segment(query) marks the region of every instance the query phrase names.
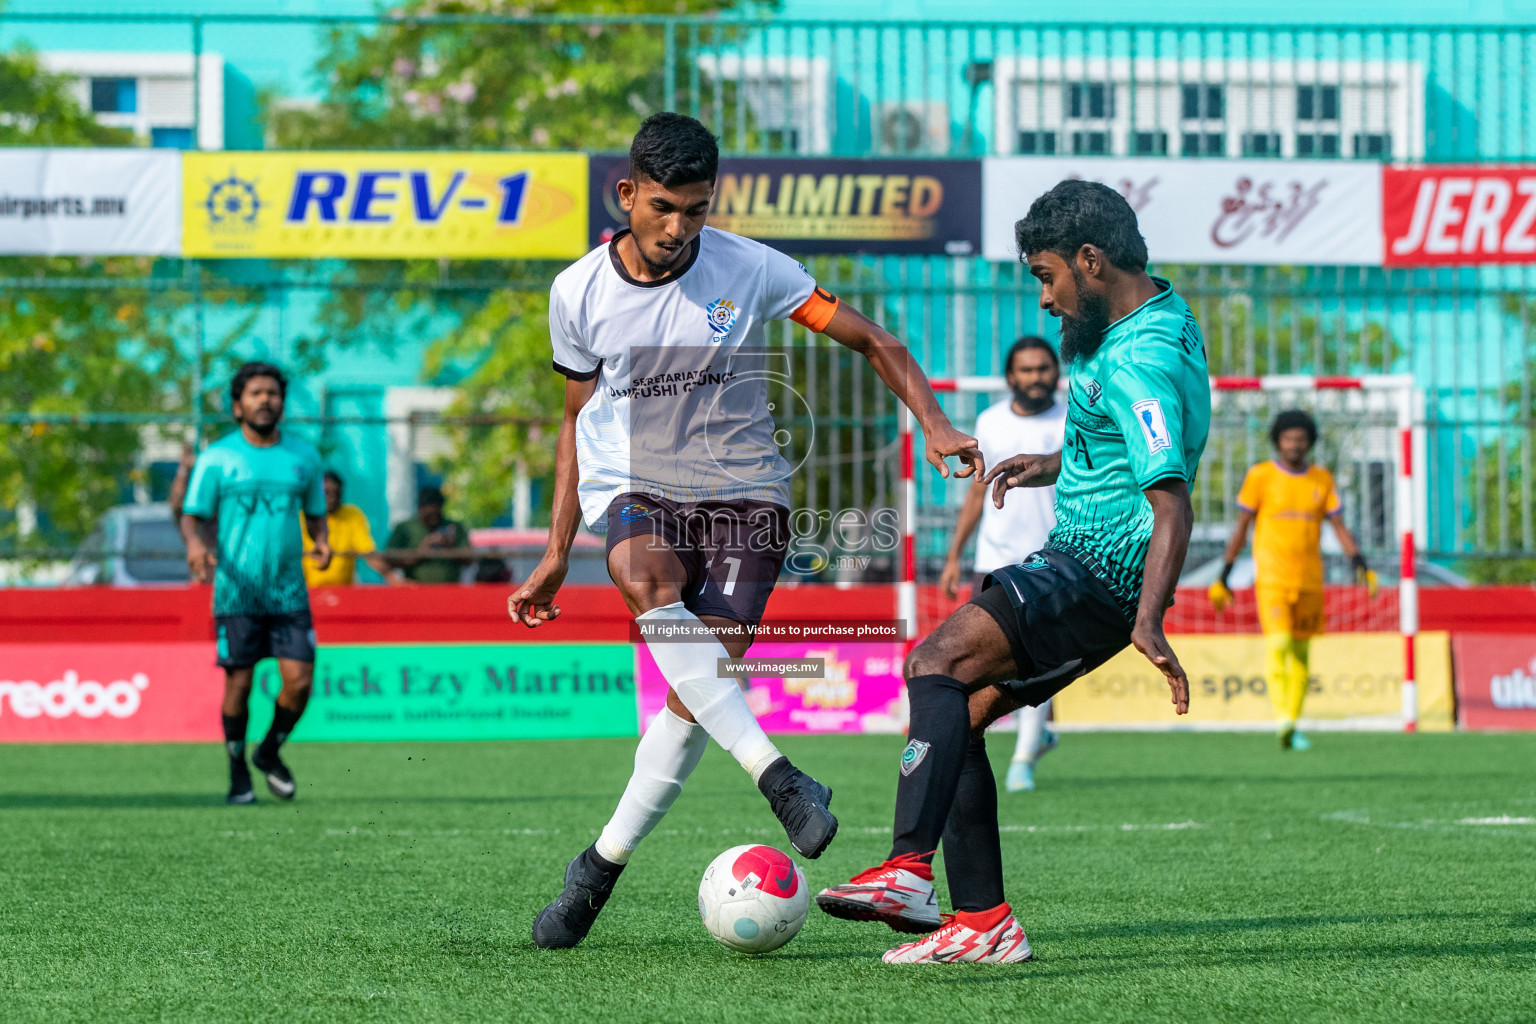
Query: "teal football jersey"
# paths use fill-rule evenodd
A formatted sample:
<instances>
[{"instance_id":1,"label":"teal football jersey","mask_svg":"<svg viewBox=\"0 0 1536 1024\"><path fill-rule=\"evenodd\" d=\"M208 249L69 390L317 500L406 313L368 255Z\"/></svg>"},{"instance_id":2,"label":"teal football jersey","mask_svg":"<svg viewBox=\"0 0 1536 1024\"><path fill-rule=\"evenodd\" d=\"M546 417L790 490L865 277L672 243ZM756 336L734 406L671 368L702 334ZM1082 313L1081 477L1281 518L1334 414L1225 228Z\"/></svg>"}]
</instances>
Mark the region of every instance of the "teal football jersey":
<instances>
[{"instance_id":1,"label":"teal football jersey","mask_svg":"<svg viewBox=\"0 0 1536 1024\"><path fill-rule=\"evenodd\" d=\"M275 446L255 447L237 430L209 446L196 460L183 508L185 513L206 520L217 519L217 563L214 586L214 615L265 615L307 610L308 596L302 566L303 542L298 515L325 516L321 458L314 447L284 431Z\"/></svg>"},{"instance_id":2,"label":"teal football jersey","mask_svg":"<svg viewBox=\"0 0 1536 1024\"><path fill-rule=\"evenodd\" d=\"M1152 509L1143 492L1155 483L1177 476L1192 485L1209 433L1211 403L1207 358L1200 329L1190 308L1163 279L1153 278L1160 293L1106 329L1100 349L1072 365L1062 464L1056 495L1057 523L1046 546L1074 556L1106 583L1133 622L1153 523Z\"/></svg>"}]
</instances>

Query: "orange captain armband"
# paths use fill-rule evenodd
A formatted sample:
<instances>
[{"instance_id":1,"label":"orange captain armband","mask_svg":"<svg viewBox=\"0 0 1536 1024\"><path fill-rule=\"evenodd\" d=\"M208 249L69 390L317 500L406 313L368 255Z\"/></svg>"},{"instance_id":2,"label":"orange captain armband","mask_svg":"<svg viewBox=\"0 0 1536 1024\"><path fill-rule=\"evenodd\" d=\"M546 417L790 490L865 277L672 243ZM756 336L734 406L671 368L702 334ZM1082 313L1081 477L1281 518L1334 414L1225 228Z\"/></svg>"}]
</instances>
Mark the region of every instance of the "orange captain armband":
<instances>
[{"instance_id":1,"label":"orange captain armband","mask_svg":"<svg viewBox=\"0 0 1536 1024\"><path fill-rule=\"evenodd\" d=\"M802 325L815 333L822 333L831 321L839 305L839 299L817 285L805 302L789 316L792 321Z\"/></svg>"}]
</instances>

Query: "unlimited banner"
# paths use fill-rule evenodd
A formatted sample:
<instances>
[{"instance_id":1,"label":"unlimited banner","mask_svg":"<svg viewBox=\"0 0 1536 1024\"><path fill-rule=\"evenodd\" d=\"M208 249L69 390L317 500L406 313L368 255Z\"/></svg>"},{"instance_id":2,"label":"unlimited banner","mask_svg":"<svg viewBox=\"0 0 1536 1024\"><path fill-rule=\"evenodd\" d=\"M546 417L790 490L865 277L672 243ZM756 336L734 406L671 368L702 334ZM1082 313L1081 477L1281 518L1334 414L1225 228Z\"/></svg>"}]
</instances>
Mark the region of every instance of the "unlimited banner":
<instances>
[{"instance_id":1,"label":"unlimited banner","mask_svg":"<svg viewBox=\"0 0 1536 1024\"><path fill-rule=\"evenodd\" d=\"M1175 716L1164 677L1133 649L1128 649L1060 693L1053 704L1057 720L1069 727L1113 729L1180 728L1235 729L1272 727L1274 713L1264 676L1265 652L1263 637L1256 635L1182 635L1171 640L1192 688L1189 715ZM1400 728L1403 640L1399 634L1329 634L1311 641L1311 676L1302 724L1338 728ZM1416 654L1420 730L1439 731L1453 727L1449 634L1427 633L1418 636Z\"/></svg>"},{"instance_id":2,"label":"unlimited banner","mask_svg":"<svg viewBox=\"0 0 1536 1024\"><path fill-rule=\"evenodd\" d=\"M181 153L171 150L115 149L18 149L0 149L0 253L11 255L179 255L181 250L180 197Z\"/></svg>"},{"instance_id":3,"label":"unlimited banner","mask_svg":"<svg viewBox=\"0 0 1536 1024\"><path fill-rule=\"evenodd\" d=\"M708 224L749 237L781 250L801 254L832 252L971 255L980 247L981 224L979 161L859 160L808 158L722 158ZM618 201L617 184L629 171L628 157L599 156L591 159L590 219L592 247L604 243L629 222Z\"/></svg>"},{"instance_id":4,"label":"unlimited banner","mask_svg":"<svg viewBox=\"0 0 1536 1024\"><path fill-rule=\"evenodd\" d=\"M1453 639L1459 724L1468 729L1515 730L1536 730L1536 635L1490 635L1457 633Z\"/></svg>"},{"instance_id":5,"label":"unlimited banner","mask_svg":"<svg viewBox=\"0 0 1536 1024\"><path fill-rule=\"evenodd\" d=\"M575 258L587 252L587 156L573 154L347 152L228 152L186 154L183 176L184 255L189 257L360 258Z\"/></svg>"},{"instance_id":6,"label":"unlimited banner","mask_svg":"<svg viewBox=\"0 0 1536 1024\"><path fill-rule=\"evenodd\" d=\"M1382 171L1378 163L1327 161L1190 160L1053 157L1005 157L983 161L983 253L988 259L1011 260L1018 256L1013 227L1036 198L1064 179L1077 178L1105 183L1121 193L1136 212L1153 263L1381 265L1382 259Z\"/></svg>"}]
</instances>

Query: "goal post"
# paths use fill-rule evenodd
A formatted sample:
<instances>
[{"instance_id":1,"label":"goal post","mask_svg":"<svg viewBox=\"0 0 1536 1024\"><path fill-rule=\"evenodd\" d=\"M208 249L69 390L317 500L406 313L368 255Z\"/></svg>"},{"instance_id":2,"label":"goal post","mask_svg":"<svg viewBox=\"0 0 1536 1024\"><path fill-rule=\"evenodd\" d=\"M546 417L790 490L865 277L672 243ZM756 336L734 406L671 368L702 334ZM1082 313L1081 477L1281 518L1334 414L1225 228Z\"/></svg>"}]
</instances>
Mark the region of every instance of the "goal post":
<instances>
[{"instance_id":1,"label":"goal post","mask_svg":"<svg viewBox=\"0 0 1536 1024\"><path fill-rule=\"evenodd\" d=\"M1414 643L1418 630L1417 538L1423 534L1424 482L1415 472L1424 465L1421 397L1410 374L1374 374L1355 376L1272 375L1212 377L1212 431L1192 495L1197 520L1185 571L1208 587L1199 570L1213 576L1235 515L1235 496L1246 468L1272 455L1267 432L1276 412L1296 407L1310 412L1320 427L1315 459L1334 473L1347 521L1375 569L1398 580L1371 601L1360 587L1330 586L1326 613L1328 632L1397 632L1402 638L1403 666L1400 718L1403 729L1414 731L1419 716ZM921 505L912 417L902 410L900 443L901 461L902 556L897 588L897 612L915 643L957 606L931 588L954 524L955 493L947 493L942 504ZM1202 594L1186 591L1169 614L1169 632L1258 632L1257 611L1250 593L1243 593L1228 616L1215 616ZM939 378L930 382L937 393L1004 397L1008 390L999 376ZM1250 569L1233 580L1244 588L1252 581ZM1333 541L1325 535L1325 552Z\"/></svg>"}]
</instances>

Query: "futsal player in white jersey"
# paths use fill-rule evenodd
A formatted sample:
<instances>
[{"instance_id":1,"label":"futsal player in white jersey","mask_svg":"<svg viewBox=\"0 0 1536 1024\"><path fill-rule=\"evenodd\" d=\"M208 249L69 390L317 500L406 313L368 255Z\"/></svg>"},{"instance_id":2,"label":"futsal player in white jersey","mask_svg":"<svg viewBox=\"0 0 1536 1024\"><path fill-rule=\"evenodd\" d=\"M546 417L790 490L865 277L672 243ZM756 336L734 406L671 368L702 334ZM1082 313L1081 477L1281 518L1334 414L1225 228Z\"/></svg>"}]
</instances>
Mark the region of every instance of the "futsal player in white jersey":
<instances>
[{"instance_id":1,"label":"futsal player in white jersey","mask_svg":"<svg viewBox=\"0 0 1536 1024\"><path fill-rule=\"evenodd\" d=\"M1067 406L1055 398L1061 369L1056 353L1042 338L1027 336L1016 341L1007 354L1004 376L1011 396L990 406L977 417L975 432L986 465L993 466L1015 454L1048 454L1062 450ZM940 583L948 597L954 600L960 588L962 550L979 523L971 595L979 595L986 573L1022 562L1032 553L1042 549L1055 521L1055 486L1008 490L1002 509L987 499L987 488L978 480L967 490ZM1048 700L1038 707L1023 707L1016 713L1019 732L1004 784L1009 792L1033 791L1035 761L1057 745L1057 736L1046 727L1052 703Z\"/></svg>"},{"instance_id":2,"label":"futsal player in white jersey","mask_svg":"<svg viewBox=\"0 0 1536 1024\"><path fill-rule=\"evenodd\" d=\"M533 941L542 948L572 948L586 936L636 847L668 811L712 736L751 775L801 856L817 858L836 834L829 789L789 763L760 728L735 677L722 677L718 662L745 654L784 560L789 538L790 467L778 449L767 384L786 375L762 341L768 321L791 319L860 353L923 426L927 460L947 476L946 456L960 456L965 477L981 466L975 440L953 428L912 357L897 339L817 286L801 264L760 243L705 226L717 176L717 141L699 121L675 112L648 117L632 142L629 177L617 186L631 226L560 274L551 290L549 318L555 369L566 377L565 412L556 445L556 472L548 552L508 602L513 617L532 628L552 622L579 516L607 539L609 572L635 617L637 630L669 684L666 709L653 720L637 747L633 774L613 816L597 840L567 865L564 890L534 920Z\"/></svg>"}]
</instances>

